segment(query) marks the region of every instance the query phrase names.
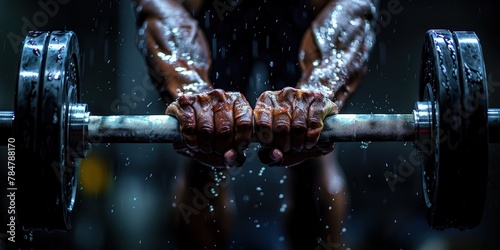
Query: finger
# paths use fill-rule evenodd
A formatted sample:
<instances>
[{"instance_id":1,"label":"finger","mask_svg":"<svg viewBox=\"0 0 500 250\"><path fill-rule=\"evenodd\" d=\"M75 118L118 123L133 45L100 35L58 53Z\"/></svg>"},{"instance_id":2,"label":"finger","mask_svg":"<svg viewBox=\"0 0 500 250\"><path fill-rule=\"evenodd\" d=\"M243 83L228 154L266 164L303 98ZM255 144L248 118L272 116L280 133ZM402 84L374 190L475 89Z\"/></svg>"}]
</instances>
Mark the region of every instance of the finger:
<instances>
[{"instance_id":1,"label":"finger","mask_svg":"<svg viewBox=\"0 0 500 250\"><path fill-rule=\"evenodd\" d=\"M172 103L167 107L166 114L174 116L179 121L179 125L180 131L185 140L186 145L193 151L198 152L199 150L198 140L196 134L196 114L192 106L196 97L192 95L184 95L180 97L179 96L178 100Z\"/></svg>"},{"instance_id":2,"label":"finger","mask_svg":"<svg viewBox=\"0 0 500 250\"><path fill-rule=\"evenodd\" d=\"M243 151L247 148L252 135L253 127L253 121L252 108L248 102L241 93L231 93L230 96L234 101L233 108L233 114L235 126L234 131L234 147L238 150L238 154L243 155Z\"/></svg>"},{"instance_id":3,"label":"finger","mask_svg":"<svg viewBox=\"0 0 500 250\"><path fill-rule=\"evenodd\" d=\"M272 124L273 120L272 115L273 104L271 100L274 96L271 95L270 92L266 91L259 98L255 106L254 112L255 126L256 133L259 141L263 147L267 147L271 145L273 141Z\"/></svg>"},{"instance_id":4,"label":"finger","mask_svg":"<svg viewBox=\"0 0 500 250\"><path fill-rule=\"evenodd\" d=\"M232 147L233 141L233 108L231 103L228 103L225 92L221 90L215 90L210 94L214 96L214 101L213 103L214 117L215 133L214 138L215 144L214 148L216 153L223 154Z\"/></svg>"},{"instance_id":5,"label":"finger","mask_svg":"<svg viewBox=\"0 0 500 250\"><path fill-rule=\"evenodd\" d=\"M246 156L243 154L237 153L239 152L234 149L230 149L224 154L224 158L225 164L229 167L242 167L246 159Z\"/></svg>"},{"instance_id":6,"label":"finger","mask_svg":"<svg viewBox=\"0 0 500 250\"><path fill-rule=\"evenodd\" d=\"M279 149L283 152L288 152L290 149L290 128L292 112L292 103L295 99L296 90L292 88L285 88L278 94L277 99L278 99L275 107L273 111L273 120L272 129L274 137L274 146L272 147Z\"/></svg>"},{"instance_id":7,"label":"finger","mask_svg":"<svg viewBox=\"0 0 500 250\"><path fill-rule=\"evenodd\" d=\"M317 142L319 138L320 133L323 127L323 119L325 116L325 108L323 102L319 100L317 96L315 99L309 108L307 123L307 128L308 126L306 137L306 141L305 143L306 149L311 149Z\"/></svg>"},{"instance_id":8,"label":"finger","mask_svg":"<svg viewBox=\"0 0 500 250\"><path fill-rule=\"evenodd\" d=\"M201 152L208 154L212 152L213 145L214 123L214 118L212 102L211 98L206 94L196 95L198 101L193 104L196 116L196 134L198 141L199 147Z\"/></svg>"},{"instance_id":9,"label":"finger","mask_svg":"<svg viewBox=\"0 0 500 250\"><path fill-rule=\"evenodd\" d=\"M232 148L224 153L224 161L225 161L227 165L232 165L236 160L238 152Z\"/></svg>"},{"instance_id":10,"label":"finger","mask_svg":"<svg viewBox=\"0 0 500 250\"><path fill-rule=\"evenodd\" d=\"M307 91L302 91L304 92L299 92L299 96L297 98L294 102L292 107L293 113L292 111L291 136L291 147L294 151L299 152L305 147L307 128L307 122L309 106L313 99L313 95Z\"/></svg>"},{"instance_id":11,"label":"finger","mask_svg":"<svg viewBox=\"0 0 500 250\"><path fill-rule=\"evenodd\" d=\"M262 148L258 151L258 155L261 162L266 165L272 166L276 166L281 165L281 164L283 160L283 154L279 149L273 148Z\"/></svg>"}]
</instances>

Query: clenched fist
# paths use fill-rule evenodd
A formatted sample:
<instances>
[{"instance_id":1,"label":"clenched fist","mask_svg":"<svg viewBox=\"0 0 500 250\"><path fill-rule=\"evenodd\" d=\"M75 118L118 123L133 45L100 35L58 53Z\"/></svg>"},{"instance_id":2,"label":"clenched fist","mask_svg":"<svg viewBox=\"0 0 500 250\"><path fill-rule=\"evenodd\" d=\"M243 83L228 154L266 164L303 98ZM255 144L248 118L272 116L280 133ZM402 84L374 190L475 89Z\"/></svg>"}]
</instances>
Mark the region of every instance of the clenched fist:
<instances>
[{"instance_id":1,"label":"clenched fist","mask_svg":"<svg viewBox=\"0 0 500 250\"><path fill-rule=\"evenodd\" d=\"M272 166L292 166L312 157L316 157L327 153L333 151L333 144L321 145L317 144L323 125L323 121L326 116L338 113L338 107L321 92L316 90L305 90L287 87L279 91L267 91L262 94L257 101L254 111L255 127L258 139L262 146L259 156L260 160L265 164Z\"/></svg>"},{"instance_id":2,"label":"clenched fist","mask_svg":"<svg viewBox=\"0 0 500 250\"><path fill-rule=\"evenodd\" d=\"M167 107L166 114L174 116L178 119L180 126L180 131L185 140L185 144L174 146L177 151L194 159L208 166L223 167L242 166L245 160L244 150L248 147L249 141L252 135L252 109L243 95L237 92L226 92L220 89L216 89L209 92L198 94L189 94L183 95L178 98Z\"/></svg>"}]
</instances>

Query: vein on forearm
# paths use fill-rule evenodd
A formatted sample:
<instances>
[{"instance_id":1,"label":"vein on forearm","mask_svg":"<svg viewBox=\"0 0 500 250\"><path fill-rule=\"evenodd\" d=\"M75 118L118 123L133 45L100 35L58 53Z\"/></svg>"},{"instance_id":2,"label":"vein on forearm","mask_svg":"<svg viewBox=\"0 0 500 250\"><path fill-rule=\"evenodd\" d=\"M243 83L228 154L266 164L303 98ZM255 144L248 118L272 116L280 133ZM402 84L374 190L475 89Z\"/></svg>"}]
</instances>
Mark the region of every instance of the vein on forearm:
<instances>
[{"instance_id":1,"label":"vein on forearm","mask_svg":"<svg viewBox=\"0 0 500 250\"><path fill-rule=\"evenodd\" d=\"M331 1L314 20L308 34L313 44L312 48L301 48L300 58L303 74L298 86L303 89L315 89L321 91L341 107L344 100L354 91L365 72L370 51L375 41L375 22L376 7L374 3L369 0L341 0L339 1Z\"/></svg>"},{"instance_id":2,"label":"vein on forearm","mask_svg":"<svg viewBox=\"0 0 500 250\"><path fill-rule=\"evenodd\" d=\"M209 83L208 70L211 63L206 40L196 21L179 1L171 0L138 0L134 7L137 20L138 33L137 46L146 58L149 73L158 90L164 99L169 102L181 95L186 94L201 93L210 90L213 86Z\"/></svg>"}]
</instances>

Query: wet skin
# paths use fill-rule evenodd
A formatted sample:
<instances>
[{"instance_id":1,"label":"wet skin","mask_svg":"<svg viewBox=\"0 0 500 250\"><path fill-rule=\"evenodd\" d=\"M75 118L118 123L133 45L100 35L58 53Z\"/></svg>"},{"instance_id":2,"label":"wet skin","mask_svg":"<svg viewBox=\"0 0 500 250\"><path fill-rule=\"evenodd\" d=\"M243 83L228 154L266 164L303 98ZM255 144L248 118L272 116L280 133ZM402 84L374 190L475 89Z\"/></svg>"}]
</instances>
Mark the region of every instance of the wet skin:
<instances>
[{"instance_id":1,"label":"wet skin","mask_svg":"<svg viewBox=\"0 0 500 250\"><path fill-rule=\"evenodd\" d=\"M333 1L328 3L322 2L315 3L324 7L309 30L304 34L299 57L303 75L295 88L265 92L258 98L253 115L257 137L263 148L259 155L262 162L271 166L288 166L297 164L306 159L323 155L333 150L333 145L316 145L323 126L322 121L326 116L337 113L345 100L356 88L365 72L367 59L374 37L371 23L375 7L368 1ZM239 96L236 101L215 107L214 104L220 102L222 96L238 96L233 93L227 94L222 90L205 94L213 89L208 77L208 72L211 62L208 46L202 32L183 6L176 1L138 1L138 22L142 24L139 31L139 48L144 52L149 69L158 89L166 101L172 103L166 113L177 117L181 122L181 131L188 144L184 146L177 145L178 152L197 160L206 165L219 167L240 166L244 163L243 151L248 144L248 128L248 116L244 114L242 119L235 119L242 115L239 110L252 110L243 96ZM229 138L226 146L219 145L214 138ZM200 1L189 2L188 8L196 8ZM239 109L233 109L231 104L239 104ZM227 124L233 124L235 128L230 129ZM225 124L216 127L218 123Z\"/></svg>"},{"instance_id":2,"label":"wet skin","mask_svg":"<svg viewBox=\"0 0 500 250\"><path fill-rule=\"evenodd\" d=\"M187 143L174 146L178 152L189 157L196 164L187 164L183 170L185 174L174 190L179 203L185 203L193 200L193 194L187 191L194 188L202 189L207 181L201 176L207 176L209 169L199 165L221 167L242 166L245 160L244 152L252 136L256 137L262 145L259 155L260 161L270 166L291 166L291 195L295 200L291 201L289 212L290 218L287 223L291 249L313 249L318 245L317 237L338 242L340 238L340 221L344 214L346 194L342 184L335 186L333 180L340 177L337 164L331 155L333 144L325 145L317 144L325 116L337 114L347 98L354 92L366 71L368 56L374 41L375 4L368 0L347 0L333 1L311 0L310 4L316 7L316 18L303 36L298 57L303 74L295 86L262 93L253 109L242 94L213 88L208 76L211 60L206 39L189 13L196 12L202 1L195 1L155 0L134 0L138 27L138 48L143 54L153 81L165 102L170 103L165 113L176 117L180 123L180 130ZM181 242L188 249L193 246L224 249L230 228L231 212L228 205L229 190L226 189L210 203L221 208L216 215L203 211L188 225L181 223L176 225L190 236L180 236ZM316 211L315 202L319 202L320 212ZM325 208L335 206L334 213ZM330 223L329 229L323 229L326 222ZM301 227L306 222L307 228ZM222 233L214 234L219 229Z\"/></svg>"},{"instance_id":3,"label":"wet skin","mask_svg":"<svg viewBox=\"0 0 500 250\"><path fill-rule=\"evenodd\" d=\"M170 104L167 109L166 114L175 116L179 121L180 127L180 131L185 139L185 145L175 145L176 150L183 154L196 159L200 162L208 166L242 166L245 160L244 151L247 147L252 135L252 109L247 101L241 93L233 92L225 92L219 89L215 89L205 93L199 94L189 94L180 96L177 100Z\"/></svg>"},{"instance_id":4,"label":"wet skin","mask_svg":"<svg viewBox=\"0 0 500 250\"><path fill-rule=\"evenodd\" d=\"M326 116L334 114L338 112L338 107L320 91L316 90L305 90L287 87L279 91L267 91L262 94L257 101L254 112L255 126L257 137L262 146L259 156L261 162L270 166L292 166L303 161L308 158L320 156L328 153L333 150L333 144L325 145L321 145L317 144L320 133L323 127L323 120Z\"/></svg>"}]
</instances>

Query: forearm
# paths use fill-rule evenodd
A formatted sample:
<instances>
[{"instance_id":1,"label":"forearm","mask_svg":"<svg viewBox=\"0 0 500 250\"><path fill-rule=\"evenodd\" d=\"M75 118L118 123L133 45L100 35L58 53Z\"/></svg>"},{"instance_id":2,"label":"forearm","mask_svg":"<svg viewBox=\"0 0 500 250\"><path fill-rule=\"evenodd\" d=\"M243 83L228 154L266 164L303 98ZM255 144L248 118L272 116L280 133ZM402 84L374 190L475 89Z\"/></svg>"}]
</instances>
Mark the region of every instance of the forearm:
<instances>
[{"instance_id":1,"label":"forearm","mask_svg":"<svg viewBox=\"0 0 500 250\"><path fill-rule=\"evenodd\" d=\"M340 107L342 106L344 101L356 88L365 72L369 54L375 41L375 28L376 4L370 0L339 0L328 3L315 19L303 39L299 58L303 74L296 88L320 90Z\"/></svg>"},{"instance_id":2,"label":"forearm","mask_svg":"<svg viewBox=\"0 0 500 250\"><path fill-rule=\"evenodd\" d=\"M164 100L169 103L182 94L192 94L206 92L212 89L208 76L208 72L211 62L207 43L203 33L199 28L197 22L180 2L176 0L137 0L132 2L137 22L138 35L137 46L145 58L150 76Z\"/></svg>"}]
</instances>

